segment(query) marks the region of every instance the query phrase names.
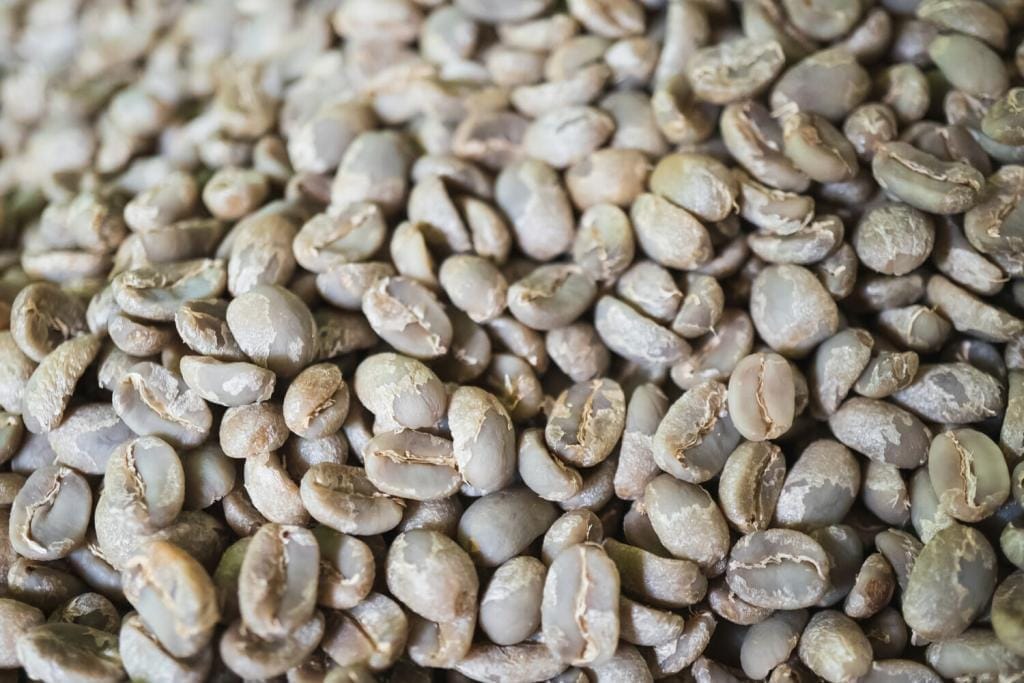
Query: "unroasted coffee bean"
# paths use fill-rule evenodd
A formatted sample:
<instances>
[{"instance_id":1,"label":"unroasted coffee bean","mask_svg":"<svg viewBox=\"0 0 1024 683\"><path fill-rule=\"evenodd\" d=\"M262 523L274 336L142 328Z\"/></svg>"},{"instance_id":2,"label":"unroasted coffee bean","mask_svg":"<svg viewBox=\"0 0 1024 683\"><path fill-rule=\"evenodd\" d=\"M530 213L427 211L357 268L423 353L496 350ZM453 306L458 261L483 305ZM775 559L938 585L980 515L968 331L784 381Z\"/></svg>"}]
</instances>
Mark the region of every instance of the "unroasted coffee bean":
<instances>
[{"instance_id":1,"label":"unroasted coffee bean","mask_svg":"<svg viewBox=\"0 0 1024 683\"><path fill-rule=\"evenodd\" d=\"M773 516L786 473L785 461L779 448L773 444L765 442L744 442L731 453L722 470L718 487L719 503L723 513L732 526L744 534L767 529Z\"/></svg>"},{"instance_id":2,"label":"unroasted coffee bean","mask_svg":"<svg viewBox=\"0 0 1024 683\"><path fill-rule=\"evenodd\" d=\"M908 626L927 639L946 639L959 635L975 620L990 598L996 582L996 559L992 547L982 534L975 529L958 524L953 525L940 531L925 545L913 566L902 598L903 614Z\"/></svg>"},{"instance_id":3,"label":"unroasted coffee bean","mask_svg":"<svg viewBox=\"0 0 1024 683\"><path fill-rule=\"evenodd\" d=\"M788 362L777 354L753 354L740 361L735 367L729 380L728 391L729 414L737 431L748 440L759 441L774 439L785 433L792 424L794 416L795 394L793 375Z\"/></svg>"},{"instance_id":4,"label":"unroasted coffee bean","mask_svg":"<svg viewBox=\"0 0 1024 683\"><path fill-rule=\"evenodd\" d=\"M970 429L956 429L939 434L933 439L929 451L928 468L929 476L940 506L949 514L962 521L976 522L992 514L1009 496L1010 480L1003 454L992 440L980 432Z\"/></svg>"},{"instance_id":5,"label":"unroasted coffee bean","mask_svg":"<svg viewBox=\"0 0 1024 683\"><path fill-rule=\"evenodd\" d=\"M292 432L304 438L315 439L337 433L348 413L349 403L349 391L340 369L331 364L319 364L308 367L295 377L285 394L282 406L284 421Z\"/></svg>"},{"instance_id":6,"label":"unroasted coffee bean","mask_svg":"<svg viewBox=\"0 0 1024 683\"><path fill-rule=\"evenodd\" d=\"M311 532L305 529L268 523L259 530L248 545L240 569L238 602L241 615L247 627L261 637L268 638L281 637L298 628L312 616L316 601L320 556L317 540Z\"/></svg>"},{"instance_id":7,"label":"unroasted coffee bean","mask_svg":"<svg viewBox=\"0 0 1024 683\"><path fill-rule=\"evenodd\" d=\"M525 640L540 627L541 616L540 612L546 568L539 560L528 556L519 556L508 561L499 567L492 576L481 598L479 620L481 628L491 641L499 645L512 645Z\"/></svg>"},{"instance_id":8,"label":"unroasted coffee bean","mask_svg":"<svg viewBox=\"0 0 1024 683\"><path fill-rule=\"evenodd\" d=\"M870 210L864 214L853 233L852 244L861 262L880 273L895 275L903 275L915 269L927 259L931 252L935 237L935 231L931 220L925 213L905 204L897 203L887 203Z\"/></svg>"},{"instance_id":9,"label":"unroasted coffee bean","mask_svg":"<svg viewBox=\"0 0 1024 683\"><path fill-rule=\"evenodd\" d=\"M822 215L797 231L788 235L779 235L768 233L756 233L749 236L747 241L754 254L770 263L784 263L802 265L814 264L823 260L839 246L844 234L843 222L835 215Z\"/></svg>"},{"instance_id":10,"label":"unroasted coffee bean","mask_svg":"<svg viewBox=\"0 0 1024 683\"><path fill-rule=\"evenodd\" d=\"M275 451L284 445L288 437L288 429L280 407L276 403L264 402L229 408L222 417L220 428L220 444L226 455L233 458L244 459Z\"/></svg>"},{"instance_id":11,"label":"unroasted coffee bean","mask_svg":"<svg viewBox=\"0 0 1024 683\"><path fill-rule=\"evenodd\" d=\"M454 494L461 482L450 440L413 430L403 430L395 432L382 432L368 442L362 450L366 475L373 484L385 494L415 500L432 500L444 498Z\"/></svg>"},{"instance_id":12,"label":"unroasted coffee bean","mask_svg":"<svg viewBox=\"0 0 1024 683\"><path fill-rule=\"evenodd\" d=\"M83 593L66 602L50 615L48 622L75 623L87 626L111 633L116 633L119 628L121 619L116 607L109 599L97 593Z\"/></svg>"},{"instance_id":13,"label":"unroasted coffee bean","mask_svg":"<svg viewBox=\"0 0 1024 683\"><path fill-rule=\"evenodd\" d=\"M753 678L758 679L766 678L773 669L787 660L799 642L801 633L809 617L805 610L782 611L752 626L744 636L740 651L740 660L744 673Z\"/></svg>"},{"instance_id":14,"label":"unroasted coffee bean","mask_svg":"<svg viewBox=\"0 0 1024 683\"><path fill-rule=\"evenodd\" d=\"M866 558L858 573L853 586L846 597L844 605L844 612L852 618L863 619L874 615L889 602L893 594L896 583L895 575L891 566L881 554L875 553Z\"/></svg>"},{"instance_id":15,"label":"unroasted coffee bean","mask_svg":"<svg viewBox=\"0 0 1024 683\"><path fill-rule=\"evenodd\" d=\"M549 259L567 250L571 243L573 232L573 223L570 203L555 172L540 160L525 160L505 166L497 178L495 189L495 196L499 205L510 218L519 246L528 256L541 260Z\"/></svg>"},{"instance_id":16,"label":"unroasted coffee bean","mask_svg":"<svg viewBox=\"0 0 1024 683\"><path fill-rule=\"evenodd\" d=\"M592 302L595 292L594 284L575 266L548 265L537 268L524 278L515 282L508 288L508 309L517 319L536 330L548 330L571 324Z\"/></svg>"},{"instance_id":17,"label":"unroasted coffee bean","mask_svg":"<svg viewBox=\"0 0 1024 683\"><path fill-rule=\"evenodd\" d=\"M838 312L835 303L814 275L803 267L792 265L773 265L765 268L755 278L751 292L751 317L758 332L773 349L788 356L799 357L806 355L818 343L835 333L838 326Z\"/></svg>"},{"instance_id":18,"label":"unroasted coffee bean","mask_svg":"<svg viewBox=\"0 0 1024 683\"><path fill-rule=\"evenodd\" d=\"M418 428L431 427L442 418L446 410L448 398L441 382L431 370L417 360L394 353L380 353L368 357L356 368L354 388L359 401L374 415L381 426L387 428Z\"/></svg>"},{"instance_id":19,"label":"unroasted coffee bean","mask_svg":"<svg viewBox=\"0 0 1024 683\"><path fill-rule=\"evenodd\" d=\"M580 544L563 550L552 562L545 581L541 613L545 642L554 653L573 664L601 664L613 656L619 636L618 606L620 583L618 570L601 547L593 544Z\"/></svg>"},{"instance_id":20,"label":"unroasted coffee bean","mask_svg":"<svg viewBox=\"0 0 1024 683\"><path fill-rule=\"evenodd\" d=\"M917 304L899 308L894 308L882 311L878 318L879 328L898 344L921 353L932 353L938 350L947 340L952 330L950 323L941 315L926 306Z\"/></svg>"},{"instance_id":21,"label":"unroasted coffee bean","mask_svg":"<svg viewBox=\"0 0 1024 683\"><path fill-rule=\"evenodd\" d=\"M40 362L59 345L70 338L86 331L85 311L80 301L54 284L42 282L32 284L21 290L10 305L10 332L14 342L23 353L36 362Z\"/></svg>"},{"instance_id":22,"label":"unroasted coffee bean","mask_svg":"<svg viewBox=\"0 0 1024 683\"><path fill-rule=\"evenodd\" d=\"M705 572L715 573L715 568L720 566L727 554L729 543L729 530L723 514L708 492L698 485L678 480L664 473L651 481L645 489L643 501L656 534L663 545L676 557L696 562ZM680 526L702 530L699 535L685 536L674 533Z\"/></svg>"},{"instance_id":23,"label":"unroasted coffee bean","mask_svg":"<svg viewBox=\"0 0 1024 683\"><path fill-rule=\"evenodd\" d=\"M995 342L1006 342L1024 333L1024 321L1001 309L983 302L973 295L938 274L929 279L927 287L927 297L937 311L950 320L956 329L977 338Z\"/></svg>"},{"instance_id":24,"label":"unroasted coffee bean","mask_svg":"<svg viewBox=\"0 0 1024 683\"><path fill-rule=\"evenodd\" d=\"M664 677L677 673L696 661L708 646L717 623L709 610L700 610L687 621L683 632L678 639L654 648L651 657L647 659L652 675Z\"/></svg>"},{"instance_id":25,"label":"unroasted coffee bean","mask_svg":"<svg viewBox=\"0 0 1024 683\"><path fill-rule=\"evenodd\" d=\"M560 396L551 410L545 431L545 438L550 448L559 456L573 465L588 467L604 461L618 442L625 421L625 401L621 388L610 379L575 385Z\"/></svg>"},{"instance_id":26,"label":"unroasted coffee bean","mask_svg":"<svg viewBox=\"0 0 1024 683\"><path fill-rule=\"evenodd\" d=\"M27 675L37 680L72 680L95 681L121 680L124 674L121 658L118 651L118 636L78 624L50 623L33 628L17 641L17 658Z\"/></svg>"},{"instance_id":27,"label":"unroasted coffee bean","mask_svg":"<svg viewBox=\"0 0 1024 683\"><path fill-rule=\"evenodd\" d=\"M583 489L583 478L578 470L566 464L558 457L551 453L545 442L542 429L529 429L522 434L518 448L518 469L519 475L525 485L543 499L558 502L570 500L579 495Z\"/></svg>"},{"instance_id":28,"label":"unroasted coffee bean","mask_svg":"<svg viewBox=\"0 0 1024 683\"><path fill-rule=\"evenodd\" d=\"M729 455L742 438L733 423L727 408L727 388L718 382L708 381L692 388L670 407L655 432L652 453L656 464L664 471L678 478L695 483L707 481L719 473Z\"/></svg>"},{"instance_id":29,"label":"unroasted coffee bean","mask_svg":"<svg viewBox=\"0 0 1024 683\"><path fill-rule=\"evenodd\" d=\"M626 408L624 428L620 444L618 463L613 482L615 493L620 498L634 500L640 498L647 483L661 471L653 457L653 436L668 407L667 398L654 384L644 384L634 389Z\"/></svg>"},{"instance_id":30,"label":"unroasted coffee bean","mask_svg":"<svg viewBox=\"0 0 1024 683\"><path fill-rule=\"evenodd\" d=\"M509 488L480 498L467 508L459 522L458 535L459 543L470 555L477 564L486 567L496 566L519 554L546 531L556 517L556 508L525 488Z\"/></svg>"},{"instance_id":31,"label":"unroasted coffee bean","mask_svg":"<svg viewBox=\"0 0 1024 683\"><path fill-rule=\"evenodd\" d=\"M598 301L595 311L595 327L604 344L613 352L631 361L642 364L671 365L685 359L691 352L689 344L670 330L640 313L630 305L611 296L604 296Z\"/></svg>"},{"instance_id":32,"label":"unroasted coffee bean","mask_svg":"<svg viewBox=\"0 0 1024 683\"><path fill-rule=\"evenodd\" d=\"M828 610L814 615L808 623L800 639L799 652L800 659L816 674L833 683L863 676L870 669L872 654L869 641L855 621L836 611Z\"/></svg>"},{"instance_id":33,"label":"unroasted coffee bean","mask_svg":"<svg viewBox=\"0 0 1024 683\"><path fill-rule=\"evenodd\" d=\"M358 535L371 535L389 530L398 525L402 517L402 507L399 502L381 494L360 468L332 463L321 463L311 467L302 478L299 489L302 503L314 519L327 526L340 532Z\"/></svg>"},{"instance_id":34,"label":"unroasted coffee bean","mask_svg":"<svg viewBox=\"0 0 1024 683\"><path fill-rule=\"evenodd\" d=\"M472 387L461 387L452 394L449 405L448 423L453 441L452 450L459 471L464 481L484 493L497 490L507 485L511 479L515 464L515 435L510 417L498 399L488 392Z\"/></svg>"},{"instance_id":35,"label":"unroasted coffee bean","mask_svg":"<svg viewBox=\"0 0 1024 683\"><path fill-rule=\"evenodd\" d=\"M704 264L711 260L713 253L709 232L689 211L657 194L644 193L635 199L629 211L638 244L647 256L663 266L689 270Z\"/></svg>"},{"instance_id":36,"label":"unroasted coffee bean","mask_svg":"<svg viewBox=\"0 0 1024 683\"><path fill-rule=\"evenodd\" d=\"M939 214L954 214L964 212L975 205L984 182L983 176L975 169L963 162L945 162L906 143L893 141L880 145L872 162L872 171L876 180L885 191L913 207L927 212Z\"/></svg>"},{"instance_id":37,"label":"unroasted coffee bean","mask_svg":"<svg viewBox=\"0 0 1024 683\"><path fill-rule=\"evenodd\" d=\"M45 357L32 373L24 387L23 398L23 418L26 429L35 433L45 433L51 431L60 424L77 383L95 358L99 350L100 340L96 335L83 335L64 341Z\"/></svg>"},{"instance_id":38,"label":"unroasted coffee bean","mask_svg":"<svg viewBox=\"0 0 1024 683\"><path fill-rule=\"evenodd\" d=\"M841 522L854 503L860 488L861 476L859 464L851 451L838 442L828 439L813 442L804 449L787 474L775 507L775 521L779 526L807 530Z\"/></svg>"},{"instance_id":39,"label":"unroasted coffee bean","mask_svg":"<svg viewBox=\"0 0 1024 683\"><path fill-rule=\"evenodd\" d=\"M910 503L908 489L897 466L871 461L864 466L861 493L861 499L867 509L882 521L895 526L903 526L909 520Z\"/></svg>"},{"instance_id":40,"label":"unroasted coffee bean","mask_svg":"<svg viewBox=\"0 0 1024 683\"><path fill-rule=\"evenodd\" d=\"M999 413L1003 408L1005 399L1002 387L994 377L966 363L957 362L922 366L915 378L908 386L893 394L893 401L928 420L953 424L978 422Z\"/></svg>"},{"instance_id":41,"label":"unroasted coffee bean","mask_svg":"<svg viewBox=\"0 0 1024 683\"><path fill-rule=\"evenodd\" d=\"M177 680L197 683L206 679L212 666L213 654L212 648L207 648L192 658L185 659L173 657L166 652L153 634L144 624L138 614L133 613L127 616L121 624L118 634L118 643L122 664L130 677L137 678L157 678L163 676L169 676Z\"/></svg>"},{"instance_id":42,"label":"unroasted coffee bean","mask_svg":"<svg viewBox=\"0 0 1024 683\"><path fill-rule=\"evenodd\" d=\"M811 113L798 112L785 118L783 122L783 134L784 152L797 168L813 180L824 183L850 180L856 175L858 168L855 150L842 134L823 117Z\"/></svg>"},{"instance_id":43,"label":"unroasted coffee bean","mask_svg":"<svg viewBox=\"0 0 1024 683\"><path fill-rule=\"evenodd\" d=\"M635 239L629 217L621 208L607 204L598 204L588 208L582 213L574 240L572 250L573 261L595 282L613 281L632 262L635 254Z\"/></svg>"},{"instance_id":44,"label":"unroasted coffee bean","mask_svg":"<svg viewBox=\"0 0 1024 683\"><path fill-rule=\"evenodd\" d=\"M324 616L318 610L310 620L281 639L265 640L245 628L243 622L237 620L230 625L221 638L219 645L219 654L225 665L235 674L248 678L262 678L282 675L308 657L318 645L324 635Z\"/></svg>"},{"instance_id":45,"label":"unroasted coffee bean","mask_svg":"<svg viewBox=\"0 0 1024 683\"><path fill-rule=\"evenodd\" d=\"M932 434L925 425L910 413L888 402L857 397L848 399L829 419L830 428L837 439L847 446L873 460L903 468L917 467L926 461Z\"/></svg>"},{"instance_id":46,"label":"unroasted coffee bean","mask_svg":"<svg viewBox=\"0 0 1024 683\"><path fill-rule=\"evenodd\" d=\"M13 501L10 518L10 544L22 556L36 560L55 560L66 556L77 546L83 542L89 521L89 511L92 506L92 495L87 482L77 471L65 466L51 466L38 469L28 478Z\"/></svg>"},{"instance_id":47,"label":"unroasted coffee bean","mask_svg":"<svg viewBox=\"0 0 1024 683\"><path fill-rule=\"evenodd\" d=\"M278 286L260 285L231 300L225 316L229 327L241 349L257 364L267 368L284 377L294 376L314 358L316 353L315 324L307 306L294 294Z\"/></svg>"},{"instance_id":48,"label":"unroasted coffee bean","mask_svg":"<svg viewBox=\"0 0 1024 683\"><path fill-rule=\"evenodd\" d=\"M22 636L45 622L45 617L40 610L30 605L9 598L0 598L0 616L2 616L3 627L0 631L0 642L3 646L3 654L0 660L5 668L15 668L19 666L19 661L16 646Z\"/></svg>"},{"instance_id":49,"label":"unroasted coffee bean","mask_svg":"<svg viewBox=\"0 0 1024 683\"><path fill-rule=\"evenodd\" d=\"M143 622L168 652L177 657L190 657L199 652L210 640L219 615L213 582L199 563L175 545L162 541L151 541L127 562L124 572L124 588L126 598L138 611Z\"/></svg>"},{"instance_id":50,"label":"unroasted coffee bean","mask_svg":"<svg viewBox=\"0 0 1024 683\"><path fill-rule=\"evenodd\" d=\"M181 359L179 369L185 384L205 400L220 405L231 407L244 405L267 400L272 396L277 378L273 372L250 363L238 362L222 362L210 357L202 356L186 356Z\"/></svg>"},{"instance_id":51,"label":"unroasted coffee bean","mask_svg":"<svg viewBox=\"0 0 1024 683\"><path fill-rule=\"evenodd\" d=\"M775 609L797 609L814 605L824 594L829 584L829 561L822 547L810 537L797 531L778 529L769 529L744 536L734 545L730 553L726 576L729 586L742 599L754 605Z\"/></svg>"},{"instance_id":52,"label":"unroasted coffee bean","mask_svg":"<svg viewBox=\"0 0 1024 683\"><path fill-rule=\"evenodd\" d=\"M947 679L975 674L988 675L1019 670L1024 661L1001 643L990 628L972 628L958 636L928 645L925 655L925 659L935 672Z\"/></svg>"},{"instance_id":53,"label":"unroasted coffee bean","mask_svg":"<svg viewBox=\"0 0 1024 683\"><path fill-rule=\"evenodd\" d=\"M907 386L913 379L917 372L919 360L917 354L912 351L903 352L881 351L876 356L870 360L852 388L855 392L865 397L878 399L886 397Z\"/></svg>"},{"instance_id":54,"label":"unroasted coffee bean","mask_svg":"<svg viewBox=\"0 0 1024 683\"><path fill-rule=\"evenodd\" d=\"M152 362L142 362L134 365L122 375L114 391L113 406L120 418L137 434L144 436L155 436L165 439L172 444L186 447L200 445L209 433L212 423L212 415L209 408L200 396L191 390L179 376Z\"/></svg>"},{"instance_id":55,"label":"unroasted coffee bean","mask_svg":"<svg viewBox=\"0 0 1024 683\"><path fill-rule=\"evenodd\" d=\"M586 542L600 542L603 537L603 524L592 511L584 509L578 509L565 512L553 522L544 534L541 547L541 558L548 566L562 550L573 545Z\"/></svg>"},{"instance_id":56,"label":"unroasted coffee bean","mask_svg":"<svg viewBox=\"0 0 1024 683\"><path fill-rule=\"evenodd\" d=\"M1022 628L1024 624L1021 607L1021 593L1024 588L1024 574L1018 571L1006 577L997 588L993 596L992 609L992 623L993 631L1006 648L1018 655L1024 656L1024 649L1021 645Z\"/></svg>"},{"instance_id":57,"label":"unroasted coffee bean","mask_svg":"<svg viewBox=\"0 0 1024 683\"><path fill-rule=\"evenodd\" d=\"M575 381L581 382L593 379L605 372L610 364L610 355L591 323L578 322L571 325L549 331L545 338L545 347L550 358L565 374Z\"/></svg>"},{"instance_id":58,"label":"unroasted coffee bean","mask_svg":"<svg viewBox=\"0 0 1024 683\"><path fill-rule=\"evenodd\" d=\"M376 573L373 555L368 545L355 537L340 533L324 526L317 526L312 530L320 550L320 558L317 603L334 609L348 609L360 603L371 591Z\"/></svg>"},{"instance_id":59,"label":"unroasted coffee bean","mask_svg":"<svg viewBox=\"0 0 1024 683\"><path fill-rule=\"evenodd\" d=\"M387 227L380 208L374 203L356 202L335 213L318 213L304 224L294 238L293 248L297 262L308 270L319 273L329 271L333 266L360 261L370 258L384 242Z\"/></svg>"},{"instance_id":60,"label":"unroasted coffee bean","mask_svg":"<svg viewBox=\"0 0 1024 683\"><path fill-rule=\"evenodd\" d=\"M857 62L853 55L841 47L835 47L812 54L788 69L776 82L770 98L771 108L775 110L791 107L796 110L816 113L832 121L841 120L865 99L871 86L868 74Z\"/></svg>"}]
</instances>

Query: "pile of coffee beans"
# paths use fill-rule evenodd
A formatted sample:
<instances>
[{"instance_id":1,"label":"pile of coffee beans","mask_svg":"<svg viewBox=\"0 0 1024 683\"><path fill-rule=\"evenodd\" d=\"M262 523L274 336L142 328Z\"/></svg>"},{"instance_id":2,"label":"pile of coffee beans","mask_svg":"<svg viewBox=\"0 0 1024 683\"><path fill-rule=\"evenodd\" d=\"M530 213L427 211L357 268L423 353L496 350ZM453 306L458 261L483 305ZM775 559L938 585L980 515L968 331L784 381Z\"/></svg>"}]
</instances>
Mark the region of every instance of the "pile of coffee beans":
<instances>
[{"instance_id":1,"label":"pile of coffee beans","mask_svg":"<svg viewBox=\"0 0 1024 683\"><path fill-rule=\"evenodd\" d=\"M612 683L736 681L913 683L1021 680L1024 660L1024 0L4 0L0 18L0 683L142 681Z\"/></svg>"}]
</instances>

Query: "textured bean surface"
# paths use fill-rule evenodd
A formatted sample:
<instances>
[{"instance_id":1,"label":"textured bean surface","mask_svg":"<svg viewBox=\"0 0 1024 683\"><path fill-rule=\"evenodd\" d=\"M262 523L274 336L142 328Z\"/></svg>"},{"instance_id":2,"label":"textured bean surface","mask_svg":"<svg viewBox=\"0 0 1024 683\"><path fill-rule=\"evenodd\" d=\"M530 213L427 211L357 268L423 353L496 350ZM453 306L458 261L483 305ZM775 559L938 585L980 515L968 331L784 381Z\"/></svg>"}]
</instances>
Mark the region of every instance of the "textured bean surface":
<instances>
[{"instance_id":1,"label":"textured bean surface","mask_svg":"<svg viewBox=\"0 0 1024 683\"><path fill-rule=\"evenodd\" d=\"M2 680L87 681L495 682L856 681L1014 680L1024 669L1024 219L1024 15L1019 0L393 0L107 2L0 2L0 667Z\"/></svg>"}]
</instances>

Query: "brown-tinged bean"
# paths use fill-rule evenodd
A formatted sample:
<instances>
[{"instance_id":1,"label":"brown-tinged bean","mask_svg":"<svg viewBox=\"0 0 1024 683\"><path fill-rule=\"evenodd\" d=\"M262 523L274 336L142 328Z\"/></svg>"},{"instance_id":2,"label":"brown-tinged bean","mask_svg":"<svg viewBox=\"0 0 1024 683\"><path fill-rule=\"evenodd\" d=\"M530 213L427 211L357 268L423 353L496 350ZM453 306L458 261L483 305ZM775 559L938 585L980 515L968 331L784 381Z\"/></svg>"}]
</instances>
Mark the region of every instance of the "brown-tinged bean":
<instances>
[{"instance_id":1,"label":"brown-tinged bean","mask_svg":"<svg viewBox=\"0 0 1024 683\"><path fill-rule=\"evenodd\" d=\"M233 458L244 459L280 449L285 443L289 434L287 426L279 405L269 402L262 402L228 408L223 414L220 425L219 442L226 455Z\"/></svg>"},{"instance_id":2,"label":"brown-tinged bean","mask_svg":"<svg viewBox=\"0 0 1024 683\"><path fill-rule=\"evenodd\" d=\"M886 559L879 552L868 556L858 572L853 586L844 601L844 611L850 618L863 619L873 616L889 603L895 590L896 582L894 571Z\"/></svg>"},{"instance_id":3,"label":"brown-tinged bean","mask_svg":"<svg viewBox=\"0 0 1024 683\"><path fill-rule=\"evenodd\" d=\"M18 639L16 647L17 657L27 676L37 680L73 680L91 683L122 680L124 676L121 658L118 651L118 636L78 624L52 623L35 627Z\"/></svg>"}]
</instances>

